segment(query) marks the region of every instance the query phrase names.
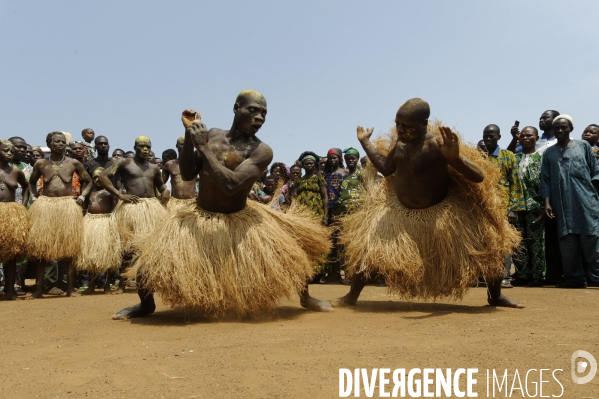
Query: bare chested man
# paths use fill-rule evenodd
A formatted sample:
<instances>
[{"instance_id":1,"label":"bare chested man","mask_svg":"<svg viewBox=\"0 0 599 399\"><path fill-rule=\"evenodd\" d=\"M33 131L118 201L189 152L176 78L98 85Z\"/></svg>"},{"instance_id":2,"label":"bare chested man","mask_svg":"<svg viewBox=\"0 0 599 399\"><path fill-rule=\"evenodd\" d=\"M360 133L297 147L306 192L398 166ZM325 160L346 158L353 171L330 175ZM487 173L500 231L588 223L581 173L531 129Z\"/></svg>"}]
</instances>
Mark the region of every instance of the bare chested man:
<instances>
[{"instance_id":1,"label":"bare chested man","mask_svg":"<svg viewBox=\"0 0 599 399\"><path fill-rule=\"evenodd\" d=\"M354 273L350 293L337 301L336 305L354 305L367 281L368 273L378 269L385 277L390 288L403 296L425 298L445 296L461 297L479 268L483 273L492 269L494 279L488 282L488 303L493 306L524 307L501 294L503 247L511 245L514 241L504 244L487 240L484 229L493 224L500 234L512 236L513 232L503 219L485 220L486 208L475 209L479 204L468 204L468 197L461 196L449 172L449 166L467 181L480 184L485 178L482 168L461 154L458 136L446 127L440 127L441 136L428 131L429 105L423 100L416 98L405 102L397 112L395 120L398 138L394 149L387 154L380 154L370 140L373 130L357 127L358 138L373 165L385 176L395 175L395 185L389 187L389 196L397 196L394 208L379 200L377 204L364 204L361 208L378 207L374 214L381 215L381 220L366 220L360 209L354 215L347 215L343 227L348 228L347 221L363 219L365 229L372 233L372 238L364 239L363 230L354 237L350 231L343 234ZM397 253L396 259L387 255L382 259L375 252L388 248ZM472 228L466 233L464 225L472 218L477 219L472 223L484 225L483 229ZM496 264L485 264L492 258ZM401 224L396 232L391 231ZM479 212L481 220L475 218Z\"/></svg>"},{"instance_id":2,"label":"bare chested man","mask_svg":"<svg viewBox=\"0 0 599 399\"><path fill-rule=\"evenodd\" d=\"M148 161L151 150L151 140L143 135L135 140L134 150L135 154L134 158L122 158L115 161L112 166L104 171L100 178L101 185L112 195L120 201L114 210L116 222L121 230L121 239L124 251L135 252L132 241L136 238L153 230L156 221L166 213L165 204L170 200L170 193L162 181L161 172L157 165L153 164ZM126 191L126 195L117 189L112 183L116 174L119 174ZM124 292L125 282L122 278L116 293ZM157 192L161 197L157 199ZM135 259L134 255L131 264Z\"/></svg>"},{"instance_id":3,"label":"bare chested man","mask_svg":"<svg viewBox=\"0 0 599 399\"><path fill-rule=\"evenodd\" d=\"M195 202L196 194L196 186L197 178L185 181L181 178L181 174L179 164L182 150L184 145L185 137L178 137L176 144L178 155L177 159L170 160L165 163L162 172L163 181L166 183L170 177L171 183L171 199L168 204L169 210L183 204L191 202Z\"/></svg>"},{"instance_id":4,"label":"bare chested man","mask_svg":"<svg viewBox=\"0 0 599 399\"><path fill-rule=\"evenodd\" d=\"M112 318L119 319L144 316L153 313L155 309L153 294L154 289L171 306L197 310L207 315L234 311L240 315L273 308L280 297L300 291L301 305L312 310L331 311L330 305L309 296L306 281L313 272L311 257L319 257L325 240L324 252L328 249L326 229L316 222L307 229L301 217L285 219L285 215L246 199L254 183L263 174L273 157L271 148L255 136L266 120L267 106L263 95L247 89L238 95L233 110L235 116L230 130L207 129L195 111L184 111L182 119L186 132L179 165L183 181L193 181L199 173L200 189L197 196L197 206L179 210L174 216L165 219L157 228L162 233L152 235L141 250L138 275L140 304L121 310ZM312 243L316 248L309 256L305 251L310 251ZM288 257L289 253L293 254L293 262ZM299 244L302 239L306 246ZM160 243L153 241L160 238Z\"/></svg>"},{"instance_id":5,"label":"bare chested man","mask_svg":"<svg viewBox=\"0 0 599 399\"><path fill-rule=\"evenodd\" d=\"M54 132L51 136L50 148L51 152L49 159L40 159L35 164L29 182L30 193L36 193L36 184L41 177L44 183L42 194L39 199L32 195L34 202L30 209L32 226L28 241L28 254L36 264L36 291L32 294L34 298L42 298L42 283L46 261L66 261L67 283L67 296L71 296L73 292L73 275L72 260L79 254L82 244L83 225L82 220L83 216L81 207L91 188L91 179L80 162L75 159L65 157L64 150L67 145L65 135L60 132ZM75 172L79 177L79 181L86 186L79 197L74 198L72 185Z\"/></svg>"},{"instance_id":6,"label":"bare chested man","mask_svg":"<svg viewBox=\"0 0 599 399\"><path fill-rule=\"evenodd\" d=\"M92 173L93 186L88 201L87 210L84 220L84 228L83 249L75 261L75 266L78 271L86 271L90 273L91 277L88 288L81 295L87 295L95 293L95 284L101 273L106 273L106 278L104 286L104 294L110 294L110 279L107 273L118 270L121 264L121 243L117 224L111 216L112 211L116 203L115 198L103 188L100 182L100 176L105 169L97 166Z\"/></svg>"},{"instance_id":7,"label":"bare chested man","mask_svg":"<svg viewBox=\"0 0 599 399\"><path fill-rule=\"evenodd\" d=\"M14 289L16 274L16 258L25 254L26 238L29 233L29 218L25 205L28 200L28 183L24 173L15 166L11 165L13 161L13 144L6 140L0 140L0 261L3 265L5 277L5 299L14 300L17 296ZM21 202L15 202L15 193L19 185L24 194Z\"/></svg>"}]
</instances>

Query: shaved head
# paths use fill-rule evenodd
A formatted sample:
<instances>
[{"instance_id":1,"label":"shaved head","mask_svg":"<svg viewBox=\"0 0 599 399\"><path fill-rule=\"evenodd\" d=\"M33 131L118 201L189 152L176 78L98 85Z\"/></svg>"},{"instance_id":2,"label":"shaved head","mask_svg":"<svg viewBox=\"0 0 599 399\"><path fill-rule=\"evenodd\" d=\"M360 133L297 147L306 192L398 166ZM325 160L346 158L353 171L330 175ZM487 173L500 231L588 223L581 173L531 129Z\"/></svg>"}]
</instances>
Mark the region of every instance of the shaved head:
<instances>
[{"instance_id":1,"label":"shaved head","mask_svg":"<svg viewBox=\"0 0 599 399\"><path fill-rule=\"evenodd\" d=\"M140 136L135 139L135 145L136 145L142 142L148 142L151 146L151 141L148 137L144 136Z\"/></svg>"},{"instance_id":2,"label":"shaved head","mask_svg":"<svg viewBox=\"0 0 599 399\"><path fill-rule=\"evenodd\" d=\"M256 91L252 90L243 90L243 91L239 93L236 99L236 103L240 105L241 106L245 105L250 102L252 98L255 98L263 100L265 104L266 102L264 96L260 93Z\"/></svg>"},{"instance_id":3,"label":"shaved head","mask_svg":"<svg viewBox=\"0 0 599 399\"><path fill-rule=\"evenodd\" d=\"M430 115L430 107L427 102L420 98L412 98L403 103L399 108L397 112L397 115L413 121L423 121L428 119Z\"/></svg>"}]
</instances>

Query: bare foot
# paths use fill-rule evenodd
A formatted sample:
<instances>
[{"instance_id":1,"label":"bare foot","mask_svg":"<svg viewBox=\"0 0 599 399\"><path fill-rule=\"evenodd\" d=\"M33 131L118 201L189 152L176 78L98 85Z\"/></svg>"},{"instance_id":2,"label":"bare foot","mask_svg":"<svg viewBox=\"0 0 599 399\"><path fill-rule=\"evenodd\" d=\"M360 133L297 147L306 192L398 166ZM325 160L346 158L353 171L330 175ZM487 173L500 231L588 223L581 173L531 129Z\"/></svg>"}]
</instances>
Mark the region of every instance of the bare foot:
<instances>
[{"instance_id":1,"label":"bare foot","mask_svg":"<svg viewBox=\"0 0 599 399\"><path fill-rule=\"evenodd\" d=\"M43 298L43 295L41 291L37 291L37 290L32 293L32 297L30 298Z\"/></svg>"},{"instance_id":2,"label":"bare foot","mask_svg":"<svg viewBox=\"0 0 599 399\"><path fill-rule=\"evenodd\" d=\"M522 308L526 307L522 304L501 294L498 298L492 299L494 298L488 298L488 301L489 305L493 306L504 307L518 308Z\"/></svg>"},{"instance_id":3,"label":"bare foot","mask_svg":"<svg viewBox=\"0 0 599 399\"><path fill-rule=\"evenodd\" d=\"M64 291L57 287L53 287L46 293L49 295L53 295L58 296L64 294Z\"/></svg>"},{"instance_id":4,"label":"bare foot","mask_svg":"<svg viewBox=\"0 0 599 399\"><path fill-rule=\"evenodd\" d=\"M120 285L118 288L113 291L110 291L111 294L123 294L125 291L124 287L120 287Z\"/></svg>"},{"instance_id":5,"label":"bare foot","mask_svg":"<svg viewBox=\"0 0 599 399\"><path fill-rule=\"evenodd\" d=\"M351 299L349 293L348 294L342 297L335 300L331 301L331 303L333 307L344 307L355 306L357 301L357 299Z\"/></svg>"},{"instance_id":6,"label":"bare foot","mask_svg":"<svg viewBox=\"0 0 599 399\"><path fill-rule=\"evenodd\" d=\"M155 310L155 305L151 304L145 305L141 303L139 304L125 308L116 313L112 318L114 320L123 320L140 317L146 316L152 314Z\"/></svg>"},{"instance_id":7,"label":"bare foot","mask_svg":"<svg viewBox=\"0 0 599 399\"><path fill-rule=\"evenodd\" d=\"M332 312L334 309L328 302L319 300L308 295L305 297L300 297L300 302L301 306L307 309L315 311L328 312Z\"/></svg>"},{"instance_id":8,"label":"bare foot","mask_svg":"<svg viewBox=\"0 0 599 399\"><path fill-rule=\"evenodd\" d=\"M90 295L95 293L95 288L90 284L87 289L81 292L81 295Z\"/></svg>"}]
</instances>

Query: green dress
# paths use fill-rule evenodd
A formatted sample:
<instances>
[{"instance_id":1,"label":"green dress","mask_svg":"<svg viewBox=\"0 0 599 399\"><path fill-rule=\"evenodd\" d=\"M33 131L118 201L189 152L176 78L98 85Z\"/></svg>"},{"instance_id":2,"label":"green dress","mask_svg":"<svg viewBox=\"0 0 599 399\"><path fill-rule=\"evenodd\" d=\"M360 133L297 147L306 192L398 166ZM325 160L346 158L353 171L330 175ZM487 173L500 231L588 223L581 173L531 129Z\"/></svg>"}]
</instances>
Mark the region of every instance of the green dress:
<instances>
[{"instance_id":1,"label":"green dress","mask_svg":"<svg viewBox=\"0 0 599 399\"><path fill-rule=\"evenodd\" d=\"M324 215L323 204L321 194L321 187L328 185L322 176L314 175L308 178L302 177L298 178L294 183L297 188L297 202L309 208L313 212L315 216L319 216Z\"/></svg>"},{"instance_id":2,"label":"green dress","mask_svg":"<svg viewBox=\"0 0 599 399\"><path fill-rule=\"evenodd\" d=\"M367 171L363 169L358 169L353 174L349 175L342 180L340 187L339 197L336 203L338 212L342 213L349 212L353 210L361 193L362 184Z\"/></svg>"}]
</instances>

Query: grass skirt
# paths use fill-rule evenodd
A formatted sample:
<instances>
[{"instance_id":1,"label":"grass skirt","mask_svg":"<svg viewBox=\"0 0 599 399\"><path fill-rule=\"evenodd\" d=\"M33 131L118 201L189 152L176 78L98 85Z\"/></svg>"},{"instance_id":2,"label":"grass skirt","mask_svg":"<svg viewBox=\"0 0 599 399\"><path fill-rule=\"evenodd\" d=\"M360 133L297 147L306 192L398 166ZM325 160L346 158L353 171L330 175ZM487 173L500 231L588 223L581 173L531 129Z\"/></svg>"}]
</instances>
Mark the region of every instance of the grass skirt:
<instances>
[{"instance_id":1,"label":"grass skirt","mask_svg":"<svg viewBox=\"0 0 599 399\"><path fill-rule=\"evenodd\" d=\"M121 264L122 258L121 243L118 229L115 221L111 214L91 214L87 213L83 220L84 231L83 242L83 249L79 255L75 260L75 268L79 271L89 271L95 275L113 270L118 270Z\"/></svg>"},{"instance_id":2,"label":"grass skirt","mask_svg":"<svg viewBox=\"0 0 599 399\"><path fill-rule=\"evenodd\" d=\"M179 199L172 197L171 196L169 200L167 203L167 209L169 212L173 212L180 208L181 207L189 204L193 204L197 203L195 198L189 199Z\"/></svg>"},{"instance_id":3,"label":"grass skirt","mask_svg":"<svg viewBox=\"0 0 599 399\"><path fill-rule=\"evenodd\" d=\"M78 256L82 247L83 233L83 220L82 209L71 196L56 197L40 196L30 207L31 230L28 238L27 249L28 256L35 259L46 261L57 261L67 259L72 259Z\"/></svg>"},{"instance_id":4,"label":"grass skirt","mask_svg":"<svg viewBox=\"0 0 599 399\"><path fill-rule=\"evenodd\" d=\"M122 250L131 250L134 238L153 232L158 221L167 215L167 210L157 198L140 198L138 203L136 204L119 201L113 212L120 234Z\"/></svg>"},{"instance_id":5,"label":"grass skirt","mask_svg":"<svg viewBox=\"0 0 599 399\"><path fill-rule=\"evenodd\" d=\"M299 213L293 214L283 214L259 203L248 201L246 208L236 213L222 214L204 211L195 205L186 205L159 223L154 234L150 234L139 241L140 256L136 264L142 277L145 287L159 294L164 302L175 308L184 308L201 312L206 315L216 315L224 313L247 315L255 312L273 309L279 299L300 292L312 275L314 259L329 251L328 230L312 218ZM128 272L129 277L135 276L136 269Z\"/></svg>"},{"instance_id":6,"label":"grass skirt","mask_svg":"<svg viewBox=\"0 0 599 399\"><path fill-rule=\"evenodd\" d=\"M30 227L29 220L29 215L26 209L22 204L15 202L0 202L0 263L5 263L13 259L26 253L27 236L28 236Z\"/></svg>"},{"instance_id":7,"label":"grass skirt","mask_svg":"<svg viewBox=\"0 0 599 399\"><path fill-rule=\"evenodd\" d=\"M484 182L477 184L469 181L449 166L449 174L452 180L447 198L440 203L425 209L408 209L399 202L396 195L394 175L382 180L380 184L373 184L361 195L359 206L355 211L340 218L341 229L340 242L345 245L346 268L350 276L360 272L370 273L377 272L384 276L390 291L406 298L434 299L444 297L461 298L480 275L489 280L501 279L504 274L504 260L506 255L513 252L520 242L520 234L507 222L507 211L501 205L496 186L499 177L497 168L483 159L475 148L461 144L460 153L480 166L485 172ZM396 141L392 134L387 142L376 142L379 152L386 154L392 149ZM428 126L431 131L438 134L439 121Z\"/></svg>"}]
</instances>

